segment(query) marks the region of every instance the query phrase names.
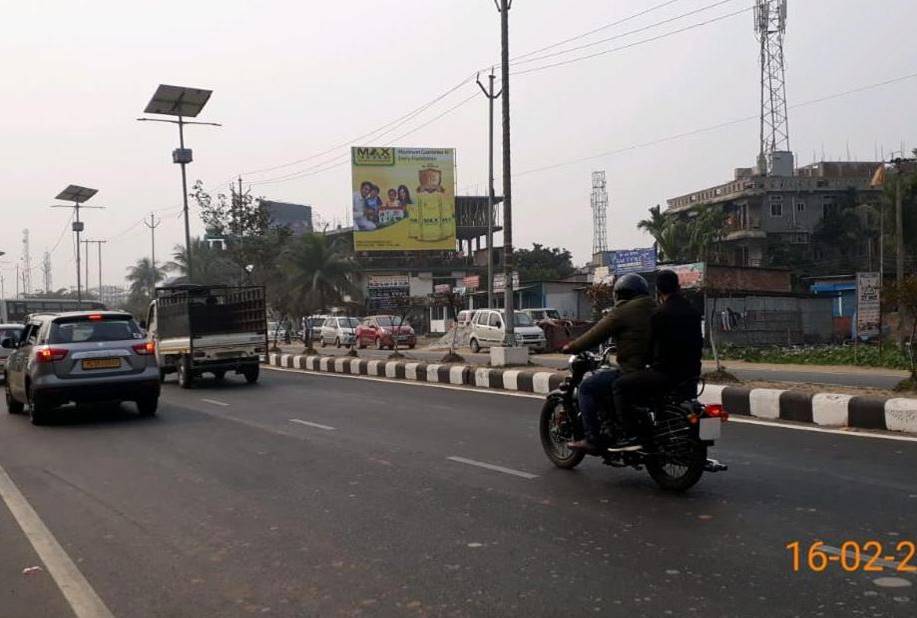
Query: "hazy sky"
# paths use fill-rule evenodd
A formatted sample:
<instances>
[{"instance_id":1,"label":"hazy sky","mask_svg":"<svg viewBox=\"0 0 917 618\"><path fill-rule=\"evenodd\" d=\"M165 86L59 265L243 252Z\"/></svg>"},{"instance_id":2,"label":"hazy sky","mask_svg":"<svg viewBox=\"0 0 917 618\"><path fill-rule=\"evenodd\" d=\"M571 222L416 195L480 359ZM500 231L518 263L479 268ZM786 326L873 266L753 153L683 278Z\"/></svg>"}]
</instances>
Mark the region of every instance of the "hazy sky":
<instances>
[{"instance_id":1,"label":"hazy sky","mask_svg":"<svg viewBox=\"0 0 917 618\"><path fill-rule=\"evenodd\" d=\"M156 254L164 257L182 237L180 175L170 155L178 140L172 125L135 122L159 82L213 89L214 95L200 119L224 123L223 128L189 127L185 139L196 155L188 176L220 188L241 171L246 185L299 172L301 177L252 187L257 196L309 204L326 220L343 219L351 202L347 148L315 156L386 125L435 98L499 58L499 17L492 0L208 1L2 1L0 128L0 249L8 294L13 287L12 270L21 253L21 231L30 228L35 287L40 286L40 256L62 239L53 255L54 287L75 284L72 233L65 231L69 211L49 208L54 196L70 182L100 189L92 203L108 208L85 212L86 238L109 240L104 249L104 280L120 283L129 264L149 253L149 232L138 222L153 209L161 212ZM591 253L590 174L605 168L609 187L609 245L629 249L649 242L634 226L650 206L676 195L728 180L734 167L754 164L759 126L753 121L537 172L531 170L623 149L758 113L758 52L750 12L586 60L512 77L515 244L528 247L533 241L570 248L580 263ZM917 72L917 53L911 32L917 17L915 0L790 0L785 53L790 106ZM531 59L616 36L610 41L513 67L523 71L648 39L750 7L752 0L725 0L714 8L627 36L629 32L714 4L715 0L515 0L511 13L511 56L525 54L665 3L645 15L525 59ZM875 152L917 144L917 78L790 110L791 146L802 164L818 157L872 159ZM390 132L359 141L365 145L456 147L459 191L486 190L486 101L482 96L458 105L478 91L472 80ZM303 163L262 173L250 172L308 158Z\"/></svg>"}]
</instances>

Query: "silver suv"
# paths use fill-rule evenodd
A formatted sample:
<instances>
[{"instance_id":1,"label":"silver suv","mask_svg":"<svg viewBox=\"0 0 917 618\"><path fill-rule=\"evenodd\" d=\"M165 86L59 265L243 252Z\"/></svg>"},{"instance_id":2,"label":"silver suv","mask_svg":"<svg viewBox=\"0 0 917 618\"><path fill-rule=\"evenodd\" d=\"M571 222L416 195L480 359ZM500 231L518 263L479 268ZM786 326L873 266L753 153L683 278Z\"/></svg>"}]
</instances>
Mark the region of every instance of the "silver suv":
<instances>
[{"instance_id":1,"label":"silver suv","mask_svg":"<svg viewBox=\"0 0 917 618\"><path fill-rule=\"evenodd\" d=\"M6 324L0 323L0 341L8 338L12 341L18 341L19 337L23 329L23 324ZM11 350L5 348L0 347L0 370L1 372L5 366L6 362Z\"/></svg>"},{"instance_id":2,"label":"silver suv","mask_svg":"<svg viewBox=\"0 0 917 618\"><path fill-rule=\"evenodd\" d=\"M11 413L21 413L28 404L33 424L46 423L55 407L71 402L135 401L141 415L150 416L156 412L160 390L160 382L153 343L147 339L131 315L123 312L95 312L84 311L56 314L32 315L26 320L25 328L18 341L7 337L0 342L3 348L12 350L5 367L5 390L7 410Z\"/></svg>"}]
</instances>

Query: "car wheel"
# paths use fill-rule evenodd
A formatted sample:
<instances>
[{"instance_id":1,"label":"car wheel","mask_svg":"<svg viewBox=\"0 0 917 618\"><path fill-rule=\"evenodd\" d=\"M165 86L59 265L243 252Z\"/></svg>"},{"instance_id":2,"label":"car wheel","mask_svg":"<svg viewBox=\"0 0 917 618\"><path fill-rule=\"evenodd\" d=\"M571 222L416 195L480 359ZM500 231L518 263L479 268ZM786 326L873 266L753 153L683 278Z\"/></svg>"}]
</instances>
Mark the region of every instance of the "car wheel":
<instances>
[{"instance_id":1,"label":"car wheel","mask_svg":"<svg viewBox=\"0 0 917 618\"><path fill-rule=\"evenodd\" d=\"M137 408L140 415L146 417L151 417L155 415L158 407L158 396L151 396L146 398L136 401Z\"/></svg>"},{"instance_id":2,"label":"car wheel","mask_svg":"<svg viewBox=\"0 0 917 618\"><path fill-rule=\"evenodd\" d=\"M250 367L246 367L242 372L248 384L253 384L257 382L259 378L260 369L260 365L254 365Z\"/></svg>"},{"instance_id":3,"label":"car wheel","mask_svg":"<svg viewBox=\"0 0 917 618\"><path fill-rule=\"evenodd\" d=\"M225 379L226 371L224 370L219 370L213 372L214 381L219 382L217 383L221 382Z\"/></svg>"},{"instance_id":4,"label":"car wheel","mask_svg":"<svg viewBox=\"0 0 917 618\"><path fill-rule=\"evenodd\" d=\"M178 383L181 388L188 389L192 387L193 383L193 378L191 364L191 357L183 356L179 361L177 366L178 372Z\"/></svg>"},{"instance_id":5,"label":"car wheel","mask_svg":"<svg viewBox=\"0 0 917 618\"><path fill-rule=\"evenodd\" d=\"M334 343L336 348L340 348L341 347L341 343L340 338L336 338Z\"/></svg>"},{"instance_id":6,"label":"car wheel","mask_svg":"<svg viewBox=\"0 0 917 618\"><path fill-rule=\"evenodd\" d=\"M320 340L320 344L322 348L326 347L326 345L327 345L325 340L324 337L321 337Z\"/></svg>"},{"instance_id":7,"label":"car wheel","mask_svg":"<svg viewBox=\"0 0 917 618\"><path fill-rule=\"evenodd\" d=\"M477 339L471 339L469 344L470 348L473 353L479 353L481 349L481 347Z\"/></svg>"},{"instance_id":8,"label":"car wheel","mask_svg":"<svg viewBox=\"0 0 917 618\"><path fill-rule=\"evenodd\" d=\"M29 407L31 421L33 425L42 425L47 424L49 417L49 408L34 392L30 385L28 389Z\"/></svg>"},{"instance_id":9,"label":"car wheel","mask_svg":"<svg viewBox=\"0 0 917 618\"><path fill-rule=\"evenodd\" d=\"M5 400L8 413L13 414L21 414L24 410L24 404L14 398L11 392L9 382L8 376L5 380L6 383L5 388Z\"/></svg>"}]
</instances>

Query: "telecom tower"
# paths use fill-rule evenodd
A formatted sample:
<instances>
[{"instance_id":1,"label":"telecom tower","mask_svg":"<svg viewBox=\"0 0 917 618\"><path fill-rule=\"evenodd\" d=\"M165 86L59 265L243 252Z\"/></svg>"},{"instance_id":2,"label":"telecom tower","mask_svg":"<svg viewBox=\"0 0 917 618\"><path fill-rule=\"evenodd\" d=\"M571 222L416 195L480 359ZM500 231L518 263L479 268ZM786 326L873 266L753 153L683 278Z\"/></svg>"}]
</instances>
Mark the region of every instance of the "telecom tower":
<instances>
[{"instance_id":1,"label":"telecom tower","mask_svg":"<svg viewBox=\"0 0 917 618\"><path fill-rule=\"evenodd\" d=\"M761 100L760 121L760 148L758 158L758 168L760 173L772 173L774 164L771 153L789 151L789 138L785 80L785 71L783 47L787 13L787 0L756 0L754 17L756 35L760 43L760 96Z\"/></svg>"},{"instance_id":2,"label":"telecom tower","mask_svg":"<svg viewBox=\"0 0 917 618\"><path fill-rule=\"evenodd\" d=\"M593 255L599 254L607 251L607 212L608 200L606 188L606 175L604 170L600 171L594 171L592 174L592 184L591 205L593 216Z\"/></svg>"},{"instance_id":3,"label":"telecom tower","mask_svg":"<svg viewBox=\"0 0 917 618\"><path fill-rule=\"evenodd\" d=\"M52 286L52 271L51 256L49 252L45 251L43 255L42 264L43 284L45 293L50 294Z\"/></svg>"},{"instance_id":4,"label":"telecom tower","mask_svg":"<svg viewBox=\"0 0 917 618\"><path fill-rule=\"evenodd\" d=\"M31 292L31 261L29 241L29 229L23 229L22 252L22 280L23 296L28 296Z\"/></svg>"}]
</instances>

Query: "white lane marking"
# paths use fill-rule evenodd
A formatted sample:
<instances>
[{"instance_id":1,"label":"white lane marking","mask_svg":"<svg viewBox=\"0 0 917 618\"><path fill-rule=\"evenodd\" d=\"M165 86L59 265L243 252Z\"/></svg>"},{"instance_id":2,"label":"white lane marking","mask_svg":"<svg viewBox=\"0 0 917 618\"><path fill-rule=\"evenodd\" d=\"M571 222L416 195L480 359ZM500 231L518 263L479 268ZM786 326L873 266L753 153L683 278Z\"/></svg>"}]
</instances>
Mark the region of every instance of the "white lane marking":
<instances>
[{"instance_id":1,"label":"white lane marking","mask_svg":"<svg viewBox=\"0 0 917 618\"><path fill-rule=\"evenodd\" d=\"M451 456L446 459L455 462L462 463L502 473L519 477L529 480L538 478L538 475L533 474L505 467L456 456Z\"/></svg>"},{"instance_id":2,"label":"white lane marking","mask_svg":"<svg viewBox=\"0 0 917 618\"><path fill-rule=\"evenodd\" d=\"M336 429L330 426L311 422L299 419L288 419L290 422L300 424L311 427L331 431Z\"/></svg>"},{"instance_id":3,"label":"white lane marking","mask_svg":"<svg viewBox=\"0 0 917 618\"><path fill-rule=\"evenodd\" d=\"M3 500L72 609L77 618L113 618L113 614L94 590L13 482L4 469L0 466L0 496Z\"/></svg>"},{"instance_id":4,"label":"white lane marking","mask_svg":"<svg viewBox=\"0 0 917 618\"><path fill-rule=\"evenodd\" d=\"M883 559L879 559L873 560L862 553L861 552L860 559L864 561L868 561L872 564L897 571L900 565L900 563ZM825 545L821 546L821 548L825 553L840 556L846 556L854 563L857 559L857 555L853 552L846 552L839 548ZM904 573L910 571L898 571Z\"/></svg>"},{"instance_id":5,"label":"white lane marking","mask_svg":"<svg viewBox=\"0 0 917 618\"><path fill-rule=\"evenodd\" d=\"M524 392L510 392L498 389L489 389L424 382L416 382L405 380L394 380L383 378L342 374L306 372L271 366L262 366L263 369L281 372L286 372L317 377L364 380L385 383L391 385L400 385L412 387L433 388L498 396L545 400L543 395ZM879 433L871 433L867 430L839 429L834 429L826 427L812 427L795 424L787 424L777 421L762 420L736 415L730 415L728 423L750 424L782 429L796 430L868 438L882 439L917 443L917 436L902 436Z\"/></svg>"},{"instance_id":6,"label":"white lane marking","mask_svg":"<svg viewBox=\"0 0 917 618\"><path fill-rule=\"evenodd\" d=\"M204 398L202 398L201 401L212 404L212 405L223 406L223 407L230 406L230 404L228 403L216 400Z\"/></svg>"},{"instance_id":7,"label":"white lane marking","mask_svg":"<svg viewBox=\"0 0 917 618\"><path fill-rule=\"evenodd\" d=\"M833 429L825 427L820 427L792 424L785 424L781 422L761 420L731 415L728 422L730 423L749 424L774 428L832 434L845 436L865 438L872 438L898 441L913 442L917 443L917 436L903 436L874 433L853 428L847 429Z\"/></svg>"}]
</instances>

